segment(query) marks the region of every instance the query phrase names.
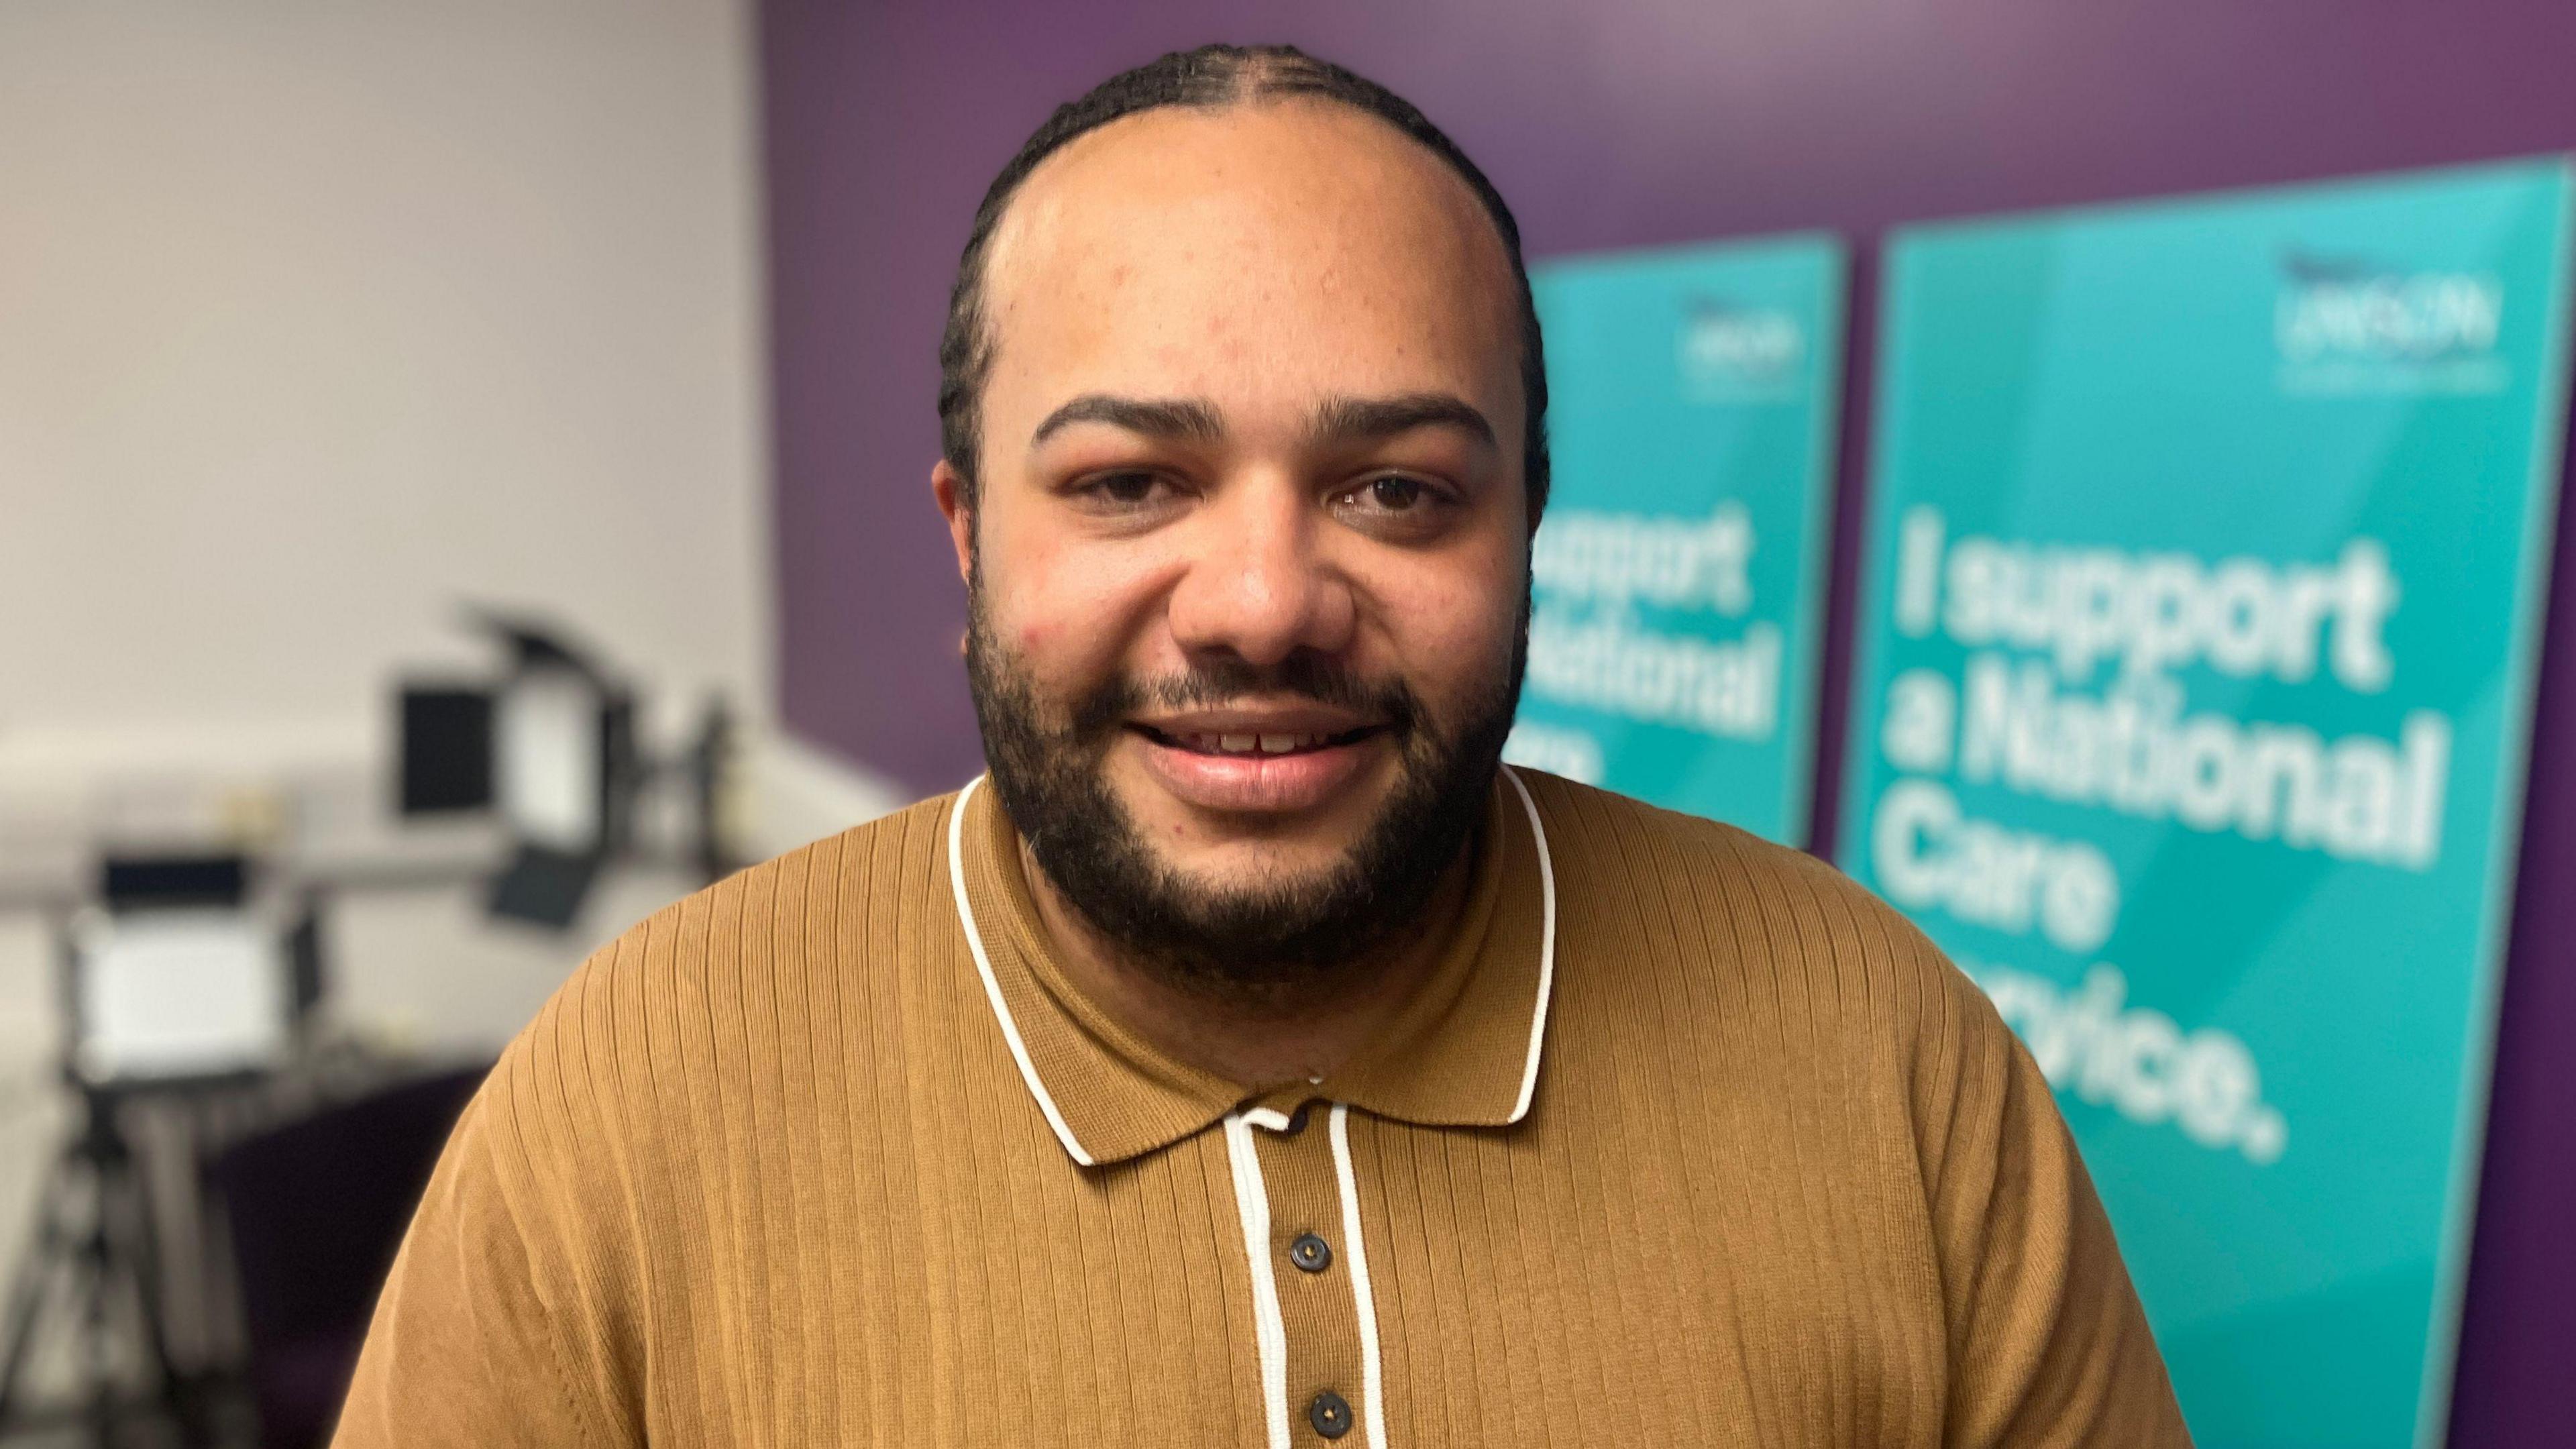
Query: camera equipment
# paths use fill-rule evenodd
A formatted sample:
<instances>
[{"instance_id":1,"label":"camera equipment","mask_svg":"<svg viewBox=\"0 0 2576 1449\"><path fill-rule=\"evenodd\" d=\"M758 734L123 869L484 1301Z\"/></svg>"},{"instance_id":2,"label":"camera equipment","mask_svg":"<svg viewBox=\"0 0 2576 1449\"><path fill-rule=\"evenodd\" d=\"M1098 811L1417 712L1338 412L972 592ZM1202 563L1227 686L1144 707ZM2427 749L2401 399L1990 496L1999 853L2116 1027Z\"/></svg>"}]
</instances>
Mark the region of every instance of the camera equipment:
<instances>
[{"instance_id":1,"label":"camera equipment","mask_svg":"<svg viewBox=\"0 0 2576 1449\"><path fill-rule=\"evenodd\" d=\"M720 703L710 708L695 741L676 759L658 764L643 757L636 740L637 697L625 683L558 629L491 609L470 612L474 626L506 647L508 663L489 683L421 679L400 686L400 806L408 817L473 811L496 814L510 835L513 857L489 882L486 908L494 915L563 929L573 921L603 868L635 847L636 823L646 791L659 777L679 777L693 798L693 838L687 855L712 879L729 866L715 815L721 769L729 752L730 724Z\"/></svg>"},{"instance_id":2,"label":"camera equipment","mask_svg":"<svg viewBox=\"0 0 2576 1449\"><path fill-rule=\"evenodd\" d=\"M602 865L628 843L633 805L642 781L633 742L633 694L582 650L542 625L488 611L475 611L472 622L508 647L509 661L500 676L484 688L452 682L407 683L400 694L401 808L406 815L495 810L513 838L514 858L490 881L486 906L495 915L562 928L572 922Z\"/></svg>"},{"instance_id":3,"label":"camera equipment","mask_svg":"<svg viewBox=\"0 0 2576 1449\"><path fill-rule=\"evenodd\" d=\"M67 1019L63 1071L79 1112L39 1196L37 1224L13 1283L0 1355L0 1426L9 1423L46 1310L59 1304L81 1344L93 1431L103 1444L120 1412L119 1367L138 1369L146 1401L175 1416L185 1442L197 1435L196 1394L172 1360L151 1197L122 1117L130 1101L249 1081L285 1062L298 1024L320 994L320 930L310 899L290 911L253 893L248 864L238 855L113 856L100 870L98 904L74 912L60 928Z\"/></svg>"}]
</instances>

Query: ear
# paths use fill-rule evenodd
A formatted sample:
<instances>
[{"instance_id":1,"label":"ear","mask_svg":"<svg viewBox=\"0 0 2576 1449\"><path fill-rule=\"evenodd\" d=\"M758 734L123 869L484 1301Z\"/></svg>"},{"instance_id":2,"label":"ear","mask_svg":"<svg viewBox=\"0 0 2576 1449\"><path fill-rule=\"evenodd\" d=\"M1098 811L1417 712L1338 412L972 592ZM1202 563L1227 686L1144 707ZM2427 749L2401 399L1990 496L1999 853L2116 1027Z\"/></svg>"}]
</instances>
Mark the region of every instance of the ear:
<instances>
[{"instance_id":1,"label":"ear","mask_svg":"<svg viewBox=\"0 0 2576 1449\"><path fill-rule=\"evenodd\" d=\"M969 578L972 565L974 526L974 511L968 500L965 477L946 459L942 458L933 468L930 481L935 500L946 521L955 551L961 579Z\"/></svg>"}]
</instances>

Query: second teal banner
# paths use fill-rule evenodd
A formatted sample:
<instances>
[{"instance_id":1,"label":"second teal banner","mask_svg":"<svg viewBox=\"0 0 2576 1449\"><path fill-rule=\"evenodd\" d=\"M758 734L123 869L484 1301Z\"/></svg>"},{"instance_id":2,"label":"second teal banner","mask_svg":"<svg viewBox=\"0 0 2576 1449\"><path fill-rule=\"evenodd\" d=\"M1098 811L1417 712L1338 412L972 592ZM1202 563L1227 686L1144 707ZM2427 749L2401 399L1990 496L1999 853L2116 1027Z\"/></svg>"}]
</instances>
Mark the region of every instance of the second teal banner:
<instances>
[{"instance_id":1,"label":"second teal banner","mask_svg":"<svg viewBox=\"0 0 2576 1449\"><path fill-rule=\"evenodd\" d=\"M1805 844L1812 765L1813 713L1837 416L1845 258L1831 238L1805 236L1545 262L1532 272L1546 339L1555 475L1553 498L1533 546L1534 607L1526 688L1507 758L1676 808L1719 818L1785 843Z\"/></svg>"}]
</instances>

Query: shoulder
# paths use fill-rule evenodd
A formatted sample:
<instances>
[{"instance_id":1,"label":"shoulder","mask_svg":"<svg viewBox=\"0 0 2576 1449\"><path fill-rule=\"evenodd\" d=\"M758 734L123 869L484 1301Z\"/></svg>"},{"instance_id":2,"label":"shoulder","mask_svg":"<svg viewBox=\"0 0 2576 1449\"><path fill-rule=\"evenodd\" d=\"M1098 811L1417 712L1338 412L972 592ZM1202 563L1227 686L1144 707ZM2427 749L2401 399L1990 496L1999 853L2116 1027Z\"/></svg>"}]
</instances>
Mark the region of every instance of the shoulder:
<instances>
[{"instance_id":1,"label":"shoulder","mask_svg":"<svg viewBox=\"0 0 2576 1449\"><path fill-rule=\"evenodd\" d=\"M1540 811L1560 889L1572 897L1606 897L1628 906L1663 901L1734 914L1755 911L1770 925L1795 925L1804 939L1825 931L1839 946L1892 956L1936 951L1902 915L1826 861L1721 821L1660 808L1624 795L1522 768L1516 771Z\"/></svg>"},{"instance_id":2,"label":"shoulder","mask_svg":"<svg viewBox=\"0 0 2576 1449\"><path fill-rule=\"evenodd\" d=\"M934 885L945 895L944 862L948 822L959 793L952 791L914 804L743 869L645 919L606 949L611 951L702 918L709 925L753 930L831 921L879 900L903 900L922 895Z\"/></svg>"},{"instance_id":3,"label":"shoulder","mask_svg":"<svg viewBox=\"0 0 2576 1449\"><path fill-rule=\"evenodd\" d=\"M954 933L954 921L936 907L946 902L945 829L954 793L924 801L739 871L652 913L591 953L569 976L502 1057L492 1090L510 1091L518 1114L565 1148L633 1139L688 1111L712 1073L762 1087L795 1063L771 1049L790 1033L807 1040L825 1019L846 1025L869 995L842 987L907 959L936 953Z\"/></svg>"},{"instance_id":4,"label":"shoulder","mask_svg":"<svg viewBox=\"0 0 2576 1449\"><path fill-rule=\"evenodd\" d=\"M2009 1050L2007 1032L1983 993L1907 918L1829 863L1726 823L1654 807L1629 797L1533 771L1519 770L1544 823L1560 900L1560 951L1666 999L1704 1002L1732 1016L1793 1016L1799 1033L1822 1031L1847 1046L1954 1062L1963 1050L1986 1056Z\"/></svg>"},{"instance_id":5,"label":"shoulder","mask_svg":"<svg viewBox=\"0 0 2576 1449\"><path fill-rule=\"evenodd\" d=\"M875 917L904 915L934 891L945 899L945 831L955 792L934 797L750 866L657 910L593 952L565 986L554 1006L577 1010L580 999L593 992L652 981L675 985L687 981L711 988L744 971L761 972L785 956L841 946L844 932L867 932ZM869 944L864 934L855 944L863 953Z\"/></svg>"}]
</instances>

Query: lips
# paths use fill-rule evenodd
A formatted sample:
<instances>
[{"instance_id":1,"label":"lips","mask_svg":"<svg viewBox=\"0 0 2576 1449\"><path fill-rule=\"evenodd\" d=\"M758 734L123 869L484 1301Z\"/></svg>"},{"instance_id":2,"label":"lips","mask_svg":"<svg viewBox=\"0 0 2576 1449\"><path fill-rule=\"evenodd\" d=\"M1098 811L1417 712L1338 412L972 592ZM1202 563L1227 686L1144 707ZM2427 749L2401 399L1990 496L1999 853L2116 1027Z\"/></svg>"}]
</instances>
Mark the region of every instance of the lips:
<instances>
[{"instance_id":1,"label":"lips","mask_svg":"<svg viewBox=\"0 0 2576 1449\"><path fill-rule=\"evenodd\" d=\"M1352 743L1375 731L1369 727L1330 733L1315 731L1166 731L1139 725L1139 731L1161 744L1200 754L1245 757L1292 755Z\"/></svg>"},{"instance_id":2,"label":"lips","mask_svg":"<svg viewBox=\"0 0 2576 1449\"><path fill-rule=\"evenodd\" d=\"M1175 720L1165 724L1131 724L1149 770L1166 791L1186 805L1218 813L1275 815L1308 812L1329 803L1385 750L1386 727L1373 724L1347 725L1345 720L1269 720L1241 717L1218 720ZM1345 724L1342 728L1317 727L1326 724Z\"/></svg>"}]
</instances>

